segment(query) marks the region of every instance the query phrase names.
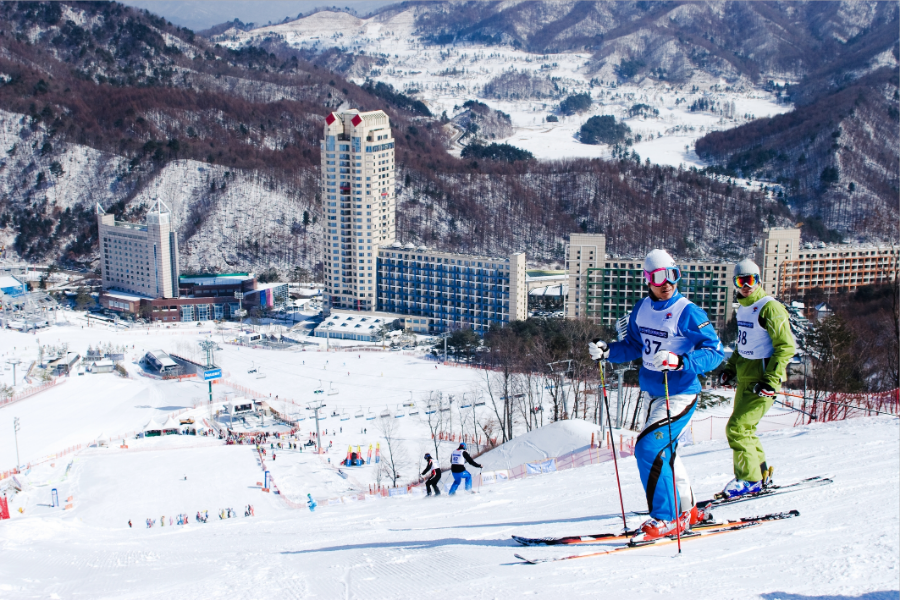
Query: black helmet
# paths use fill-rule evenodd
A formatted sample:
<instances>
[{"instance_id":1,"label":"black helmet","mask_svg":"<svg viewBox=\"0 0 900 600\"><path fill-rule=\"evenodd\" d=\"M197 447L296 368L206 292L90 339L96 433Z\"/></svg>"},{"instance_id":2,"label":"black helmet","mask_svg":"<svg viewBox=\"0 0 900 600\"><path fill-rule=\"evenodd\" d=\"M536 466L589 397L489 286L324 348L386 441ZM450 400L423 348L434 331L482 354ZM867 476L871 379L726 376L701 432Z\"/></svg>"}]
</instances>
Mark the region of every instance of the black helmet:
<instances>
[{"instance_id":1,"label":"black helmet","mask_svg":"<svg viewBox=\"0 0 900 600\"><path fill-rule=\"evenodd\" d=\"M429 460L433 459L429 452L424 455L424 459Z\"/></svg>"}]
</instances>

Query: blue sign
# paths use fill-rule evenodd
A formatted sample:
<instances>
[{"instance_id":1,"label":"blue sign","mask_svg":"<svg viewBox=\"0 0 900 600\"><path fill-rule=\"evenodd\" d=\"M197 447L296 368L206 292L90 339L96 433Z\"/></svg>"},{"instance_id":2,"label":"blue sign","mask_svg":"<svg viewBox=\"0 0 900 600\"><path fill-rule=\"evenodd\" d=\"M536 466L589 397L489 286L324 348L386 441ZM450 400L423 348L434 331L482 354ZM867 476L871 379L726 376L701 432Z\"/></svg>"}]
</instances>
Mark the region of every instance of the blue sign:
<instances>
[{"instance_id":1,"label":"blue sign","mask_svg":"<svg viewBox=\"0 0 900 600\"><path fill-rule=\"evenodd\" d=\"M215 369L208 370L204 372L204 380L212 380L222 378L222 371L220 367Z\"/></svg>"}]
</instances>

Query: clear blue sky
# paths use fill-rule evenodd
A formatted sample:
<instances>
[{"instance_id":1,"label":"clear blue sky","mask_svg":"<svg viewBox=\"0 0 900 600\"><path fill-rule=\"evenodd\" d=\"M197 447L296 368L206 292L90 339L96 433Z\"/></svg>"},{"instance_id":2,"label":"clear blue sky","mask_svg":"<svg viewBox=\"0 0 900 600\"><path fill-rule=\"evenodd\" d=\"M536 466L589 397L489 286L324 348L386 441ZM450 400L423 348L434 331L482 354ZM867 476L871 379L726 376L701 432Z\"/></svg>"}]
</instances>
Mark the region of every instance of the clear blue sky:
<instances>
[{"instance_id":1,"label":"clear blue sky","mask_svg":"<svg viewBox=\"0 0 900 600\"><path fill-rule=\"evenodd\" d=\"M293 0L195 0L189 1L167 0L121 0L123 4L144 9L163 17L175 24L199 31L236 18L246 23L253 22L259 26L280 22L286 17L293 19L300 13L306 13L318 7L349 7L356 11L359 16L363 16L376 9L396 2L385 0L345 0L341 1Z\"/></svg>"}]
</instances>

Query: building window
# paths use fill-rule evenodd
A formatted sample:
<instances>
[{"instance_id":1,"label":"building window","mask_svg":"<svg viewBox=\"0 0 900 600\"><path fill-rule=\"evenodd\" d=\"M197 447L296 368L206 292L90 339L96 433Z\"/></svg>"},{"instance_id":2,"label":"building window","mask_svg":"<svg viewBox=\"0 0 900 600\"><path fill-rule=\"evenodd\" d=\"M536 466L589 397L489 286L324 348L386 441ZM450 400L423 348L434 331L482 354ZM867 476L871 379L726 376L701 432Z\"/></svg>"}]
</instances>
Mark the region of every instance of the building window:
<instances>
[{"instance_id":1,"label":"building window","mask_svg":"<svg viewBox=\"0 0 900 600\"><path fill-rule=\"evenodd\" d=\"M186 322L194 320L194 315L193 306L189 305L185 305L181 307L181 320Z\"/></svg>"}]
</instances>

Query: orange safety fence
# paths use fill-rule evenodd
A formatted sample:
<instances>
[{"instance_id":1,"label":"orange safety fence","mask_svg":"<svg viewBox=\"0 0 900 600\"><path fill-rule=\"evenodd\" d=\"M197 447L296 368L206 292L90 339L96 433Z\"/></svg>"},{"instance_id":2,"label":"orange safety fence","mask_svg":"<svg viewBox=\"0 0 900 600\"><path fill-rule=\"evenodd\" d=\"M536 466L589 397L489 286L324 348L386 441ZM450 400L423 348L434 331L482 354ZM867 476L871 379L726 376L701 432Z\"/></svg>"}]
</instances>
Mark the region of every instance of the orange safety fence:
<instances>
[{"instance_id":1,"label":"orange safety fence","mask_svg":"<svg viewBox=\"0 0 900 600\"><path fill-rule=\"evenodd\" d=\"M55 379L36 386L30 387L17 394L4 398L0 402L0 407L6 406L35 395L39 393L55 387L65 382L67 378L63 377L59 377Z\"/></svg>"}]
</instances>

